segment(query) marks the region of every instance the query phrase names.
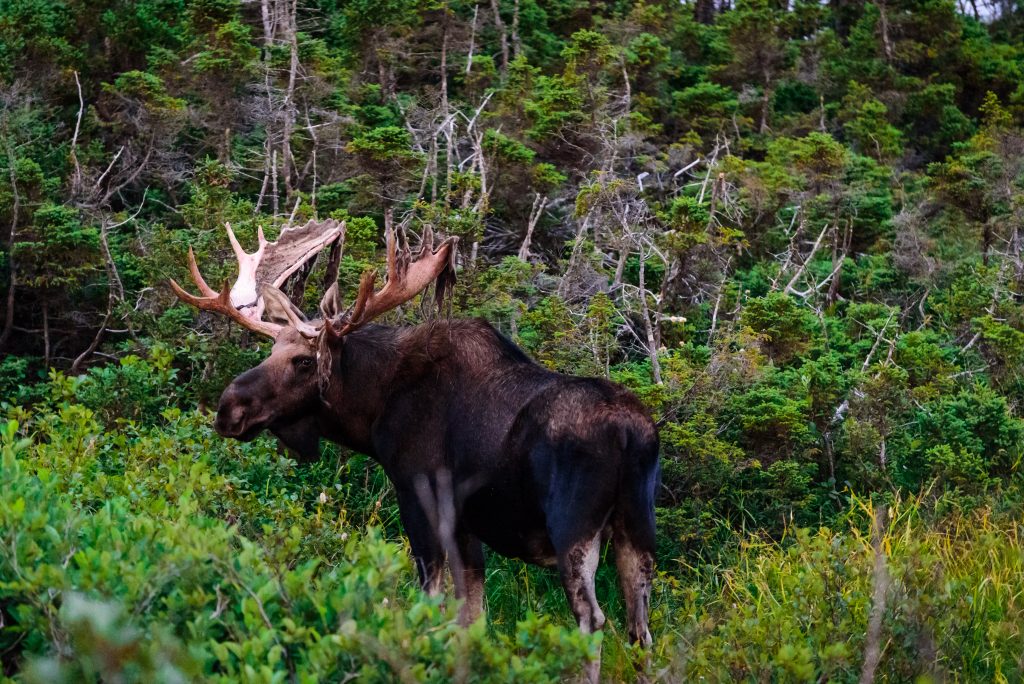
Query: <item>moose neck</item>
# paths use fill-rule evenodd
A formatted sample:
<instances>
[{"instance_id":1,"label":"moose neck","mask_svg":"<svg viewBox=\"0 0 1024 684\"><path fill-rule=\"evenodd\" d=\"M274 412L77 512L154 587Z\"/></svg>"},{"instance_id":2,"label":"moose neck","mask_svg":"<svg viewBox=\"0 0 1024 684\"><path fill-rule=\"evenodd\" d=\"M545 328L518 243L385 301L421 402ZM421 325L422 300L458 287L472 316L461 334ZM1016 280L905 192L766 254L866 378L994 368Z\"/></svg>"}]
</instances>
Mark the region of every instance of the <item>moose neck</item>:
<instances>
[{"instance_id":1,"label":"moose neck","mask_svg":"<svg viewBox=\"0 0 1024 684\"><path fill-rule=\"evenodd\" d=\"M330 380L325 389L318 418L321 433L324 438L375 457L372 436L373 425L382 415L388 398L395 390L395 379L403 357L401 338L408 329L404 328L372 325L349 334L331 347Z\"/></svg>"}]
</instances>

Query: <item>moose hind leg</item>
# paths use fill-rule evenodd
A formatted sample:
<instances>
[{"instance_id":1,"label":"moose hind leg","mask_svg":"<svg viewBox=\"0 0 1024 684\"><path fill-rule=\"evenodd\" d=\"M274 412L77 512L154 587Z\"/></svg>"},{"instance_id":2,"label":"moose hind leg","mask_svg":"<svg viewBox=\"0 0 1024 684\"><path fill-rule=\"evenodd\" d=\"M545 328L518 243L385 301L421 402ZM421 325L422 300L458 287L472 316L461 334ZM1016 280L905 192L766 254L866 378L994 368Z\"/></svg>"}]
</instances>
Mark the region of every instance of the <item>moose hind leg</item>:
<instances>
[{"instance_id":1,"label":"moose hind leg","mask_svg":"<svg viewBox=\"0 0 1024 684\"><path fill-rule=\"evenodd\" d=\"M566 594L571 608L582 632L588 634L601 630L605 622L605 617L596 599L595 578L600 556L602 536L600 531L591 536L557 551L559 569ZM596 658L585 663L583 674L584 681L595 684L600 680L601 655L599 651Z\"/></svg>"},{"instance_id":2,"label":"moose hind leg","mask_svg":"<svg viewBox=\"0 0 1024 684\"><path fill-rule=\"evenodd\" d=\"M593 633L603 628L605 617L596 599L595 578L600 557L601 535L600 532L558 551L558 566L569 603L583 633Z\"/></svg>"},{"instance_id":3,"label":"moose hind leg","mask_svg":"<svg viewBox=\"0 0 1024 684\"><path fill-rule=\"evenodd\" d=\"M618 573L627 613L627 626L630 642L647 647L651 645L652 638L648 628L649 610L649 603L654 572L654 554L645 545L638 545L629 533L627 526L618 521L613 526L613 545Z\"/></svg>"}]
</instances>

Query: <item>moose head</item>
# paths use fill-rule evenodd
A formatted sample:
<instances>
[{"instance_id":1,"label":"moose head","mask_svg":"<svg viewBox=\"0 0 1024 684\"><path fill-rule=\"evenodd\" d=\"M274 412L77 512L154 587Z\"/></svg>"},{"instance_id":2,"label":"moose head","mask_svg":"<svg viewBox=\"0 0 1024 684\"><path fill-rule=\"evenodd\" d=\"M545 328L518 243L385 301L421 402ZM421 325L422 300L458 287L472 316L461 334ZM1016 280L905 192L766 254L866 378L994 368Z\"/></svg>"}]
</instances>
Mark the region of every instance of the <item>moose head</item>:
<instances>
[{"instance_id":1,"label":"moose head","mask_svg":"<svg viewBox=\"0 0 1024 684\"><path fill-rule=\"evenodd\" d=\"M276 242L267 242L260 228L258 249L252 255L243 250L229 224L226 229L238 262L238 277L233 285L225 284L219 293L208 286L200 273L191 246L188 255L190 273L202 296L192 295L171 279L170 286L179 299L200 309L224 315L247 329L275 340L270 355L262 363L237 377L221 394L214 428L223 436L248 441L267 429L303 458L316 458L320 436L315 419L331 380L332 360L340 358L346 336L388 311L412 299L434 281L439 302L454 282L454 238L445 239L435 250L431 230L425 232L417 255L391 230L387 231L387 273L383 288L375 290L377 272L371 269L362 274L354 302L348 308L342 308L337 279L337 265L344 238L344 223L329 221L311 221L300 227L285 228ZM324 248L335 243L328 271L332 283L320 303L320 316L310 320L279 288Z\"/></svg>"}]
</instances>

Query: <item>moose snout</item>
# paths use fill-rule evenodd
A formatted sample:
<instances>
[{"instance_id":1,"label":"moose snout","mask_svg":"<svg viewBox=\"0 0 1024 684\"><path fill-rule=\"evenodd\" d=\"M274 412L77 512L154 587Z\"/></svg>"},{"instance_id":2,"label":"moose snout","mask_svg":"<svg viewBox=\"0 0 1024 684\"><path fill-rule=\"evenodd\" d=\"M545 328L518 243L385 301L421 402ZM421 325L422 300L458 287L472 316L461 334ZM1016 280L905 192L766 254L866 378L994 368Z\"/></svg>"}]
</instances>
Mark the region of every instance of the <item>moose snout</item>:
<instances>
[{"instance_id":1,"label":"moose snout","mask_svg":"<svg viewBox=\"0 0 1024 684\"><path fill-rule=\"evenodd\" d=\"M236 390L233 385L227 388L221 396L214 425L216 431L222 436L232 438L243 438L251 428L251 420L253 408L251 399L244 394Z\"/></svg>"}]
</instances>

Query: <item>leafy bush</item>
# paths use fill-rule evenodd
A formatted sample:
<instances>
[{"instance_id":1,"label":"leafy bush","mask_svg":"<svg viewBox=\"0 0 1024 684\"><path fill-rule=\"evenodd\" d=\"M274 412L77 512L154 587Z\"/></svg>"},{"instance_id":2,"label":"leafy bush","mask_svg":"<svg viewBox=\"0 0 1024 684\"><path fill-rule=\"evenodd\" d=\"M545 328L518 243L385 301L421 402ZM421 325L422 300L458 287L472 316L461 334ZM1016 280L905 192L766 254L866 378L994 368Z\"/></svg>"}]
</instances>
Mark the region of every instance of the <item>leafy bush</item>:
<instances>
[{"instance_id":1,"label":"leafy bush","mask_svg":"<svg viewBox=\"0 0 1024 684\"><path fill-rule=\"evenodd\" d=\"M230 464L203 447L222 442L198 419L167 411L163 428L140 433L129 445L120 434L103 432L88 409L73 405L21 427L12 420L3 427L0 506L0 608L5 620L0 642L7 663L25 662L27 681L66 681L158 678L162 680L277 681L284 676L307 680L356 676L372 681L412 680L557 681L595 655L598 641L539 617L527 616L511 635L489 635L484 621L464 631L453 623L454 608L420 593L406 549L383 539L375 529L359 530L348 523L344 508L326 494L303 504L292 494L253 491L263 484L260 473L270 465L266 488L288 468L263 446L227 449L241 462L233 474L218 467ZM242 517L248 521L241 529L230 523ZM36 438L20 437L30 429Z\"/></svg>"}]
</instances>

